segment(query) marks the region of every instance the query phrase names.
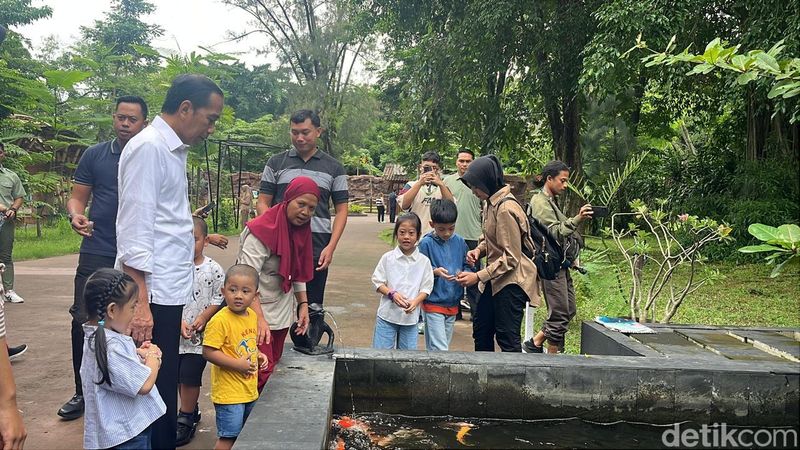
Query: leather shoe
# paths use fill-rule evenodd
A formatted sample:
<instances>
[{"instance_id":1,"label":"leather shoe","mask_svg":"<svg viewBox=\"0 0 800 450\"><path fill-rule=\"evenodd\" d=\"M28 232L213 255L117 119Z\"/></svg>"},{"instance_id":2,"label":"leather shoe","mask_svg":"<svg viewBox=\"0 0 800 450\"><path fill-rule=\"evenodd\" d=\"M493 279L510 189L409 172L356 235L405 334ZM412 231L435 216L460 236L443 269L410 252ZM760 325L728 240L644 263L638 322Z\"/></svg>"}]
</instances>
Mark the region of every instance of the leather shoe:
<instances>
[{"instance_id":1,"label":"leather shoe","mask_svg":"<svg viewBox=\"0 0 800 450\"><path fill-rule=\"evenodd\" d=\"M63 419L68 421L77 419L84 415L84 399L82 395L76 394L58 410L57 414Z\"/></svg>"}]
</instances>

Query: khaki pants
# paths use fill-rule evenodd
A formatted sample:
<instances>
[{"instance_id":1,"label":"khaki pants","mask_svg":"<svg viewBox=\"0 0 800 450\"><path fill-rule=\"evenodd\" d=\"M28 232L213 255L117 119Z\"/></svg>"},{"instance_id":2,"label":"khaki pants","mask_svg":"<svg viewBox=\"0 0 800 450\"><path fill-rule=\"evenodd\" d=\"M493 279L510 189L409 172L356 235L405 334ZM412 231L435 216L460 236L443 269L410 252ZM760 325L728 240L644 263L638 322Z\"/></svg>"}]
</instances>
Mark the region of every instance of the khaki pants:
<instances>
[{"instance_id":1,"label":"khaki pants","mask_svg":"<svg viewBox=\"0 0 800 450\"><path fill-rule=\"evenodd\" d=\"M544 323L543 330L545 336L548 343L556 346L563 351L564 343L564 337L568 329L569 323L576 314L576 307L575 294L572 279L568 269L562 269L554 280L543 280L544 296L547 304L548 312L548 317Z\"/></svg>"}]
</instances>

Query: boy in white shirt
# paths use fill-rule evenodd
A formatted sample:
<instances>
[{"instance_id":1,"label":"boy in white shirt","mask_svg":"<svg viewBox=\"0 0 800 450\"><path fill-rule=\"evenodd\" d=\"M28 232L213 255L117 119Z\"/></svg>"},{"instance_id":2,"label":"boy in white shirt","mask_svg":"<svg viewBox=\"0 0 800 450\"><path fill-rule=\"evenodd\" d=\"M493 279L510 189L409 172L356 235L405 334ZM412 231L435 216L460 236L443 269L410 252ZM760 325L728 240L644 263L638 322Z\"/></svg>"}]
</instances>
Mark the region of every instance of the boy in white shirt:
<instances>
[{"instance_id":1,"label":"boy in white shirt","mask_svg":"<svg viewBox=\"0 0 800 450\"><path fill-rule=\"evenodd\" d=\"M208 244L208 228L206 222L198 217L193 217L194 227L194 256L193 297L183 308L181 327L181 340L179 350L179 384L180 406L177 421L176 447L190 443L201 417L197 403L199 396L203 372L207 363L202 354L203 331L207 322L218 310L223 301L222 289L225 275L224 270L217 262L203 254L203 250Z\"/></svg>"}]
</instances>

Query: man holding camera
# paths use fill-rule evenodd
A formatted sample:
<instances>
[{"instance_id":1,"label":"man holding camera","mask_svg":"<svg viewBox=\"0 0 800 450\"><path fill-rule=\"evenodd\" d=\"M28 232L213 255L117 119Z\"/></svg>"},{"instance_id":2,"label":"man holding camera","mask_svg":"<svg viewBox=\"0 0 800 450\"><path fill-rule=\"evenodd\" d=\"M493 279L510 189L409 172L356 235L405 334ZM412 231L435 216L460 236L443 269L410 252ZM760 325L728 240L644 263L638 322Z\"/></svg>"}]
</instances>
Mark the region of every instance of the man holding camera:
<instances>
[{"instance_id":1,"label":"man holding camera","mask_svg":"<svg viewBox=\"0 0 800 450\"><path fill-rule=\"evenodd\" d=\"M420 178L416 181L407 183L398 199L398 203L403 211L412 212L419 216L422 224L422 229L420 238L428 233L431 229L430 205L434 199L444 199L455 201L453 194L443 181L440 175L441 160L437 152L429 151L423 154L421 163L419 167Z\"/></svg>"}]
</instances>

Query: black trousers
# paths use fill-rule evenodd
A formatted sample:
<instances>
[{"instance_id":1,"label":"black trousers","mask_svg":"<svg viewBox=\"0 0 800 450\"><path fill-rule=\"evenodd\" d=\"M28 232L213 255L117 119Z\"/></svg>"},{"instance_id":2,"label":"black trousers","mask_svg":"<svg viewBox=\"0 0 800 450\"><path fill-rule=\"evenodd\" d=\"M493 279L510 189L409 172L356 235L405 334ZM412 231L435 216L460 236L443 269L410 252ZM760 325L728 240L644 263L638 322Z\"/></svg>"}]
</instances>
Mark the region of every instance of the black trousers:
<instances>
[{"instance_id":1,"label":"black trousers","mask_svg":"<svg viewBox=\"0 0 800 450\"><path fill-rule=\"evenodd\" d=\"M521 352L521 328L525 305L528 303L529 299L526 293L517 285L509 285L500 290L496 295L492 295L491 283L487 283L477 305L477 313L473 322L473 337L475 345L475 351L494 351L494 339L503 352Z\"/></svg>"},{"instance_id":2,"label":"black trousers","mask_svg":"<svg viewBox=\"0 0 800 450\"><path fill-rule=\"evenodd\" d=\"M321 271L316 271L315 268L314 277L311 281L306 283L307 295L309 303L317 303L322 305L324 301L325 290L328 274L328 269ZM316 269L320 256L315 253L314 260L314 266Z\"/></svg>"},{"instance_id":3,"label":"black trousers","mask_svg":"<svg viewBox=\"0 0 800 450\"><path fill-rule=\"evenodd\" d=\"M378 206L377 208L378 222L383 222L385 219L385 207L383 206Z\"/></svg>"},{"instance_id":4,"label":"black trousers","mask_svg":"<svg viewBox=\"0 0 800 450\"><path fill-rule=\"evenodd\" d=\"M114 268L115 257L80 253L78 265L74 281L74 294L73 305L68 309L72 317L71 328L72 361L75 385L75 393L82 396L82 387L80 373L80 368L82 361L83 351L84 335L82 326L88 319L83 296L85 284L90 275L100 268Z\"/></svg>"},{"instance_id":5,"label":"black trousers","mask_svg":"<svg viewBox=\"0 0 800 450\"><path fill-rule=\"evenodd\" d=\"M162 363L156 381L156 386L166 406L166 413L153 423L151 440L153 449L175 449L177 428L178 392L178 375L180 328L183 306L166 306L151 303L150 307L154 323L152 334L152 343L156 344L162 352Z\"/></svg>"},{"instance_id":6,"label":"black trousers","mask_svg":"<svg viewBox=\"0 0 800 450\"><path fill-rule=\"evenodd\" d=\"M396 209L397 209L396 205L392 206L390 203L389 210L389 215L390 223L394 223L395 222L396 214Z\"/></svg>"}]
</instances>

